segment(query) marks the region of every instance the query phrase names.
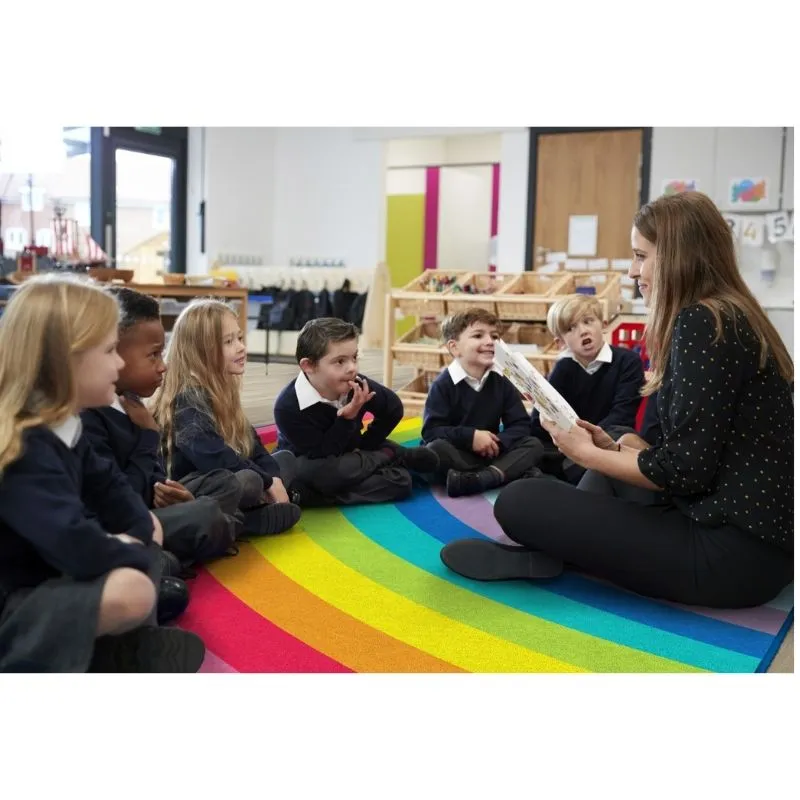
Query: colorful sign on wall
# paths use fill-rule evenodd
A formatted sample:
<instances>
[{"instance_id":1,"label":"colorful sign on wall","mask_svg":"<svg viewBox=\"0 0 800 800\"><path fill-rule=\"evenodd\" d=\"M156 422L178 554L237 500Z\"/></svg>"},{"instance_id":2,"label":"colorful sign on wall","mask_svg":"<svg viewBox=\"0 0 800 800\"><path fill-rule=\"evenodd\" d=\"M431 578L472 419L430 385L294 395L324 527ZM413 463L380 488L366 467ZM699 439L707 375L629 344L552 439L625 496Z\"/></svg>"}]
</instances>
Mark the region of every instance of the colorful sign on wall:
<instances>
[{"instance_id":1,"label":"colorful sign on wall","mask_svg":"<svg viewBox=\"0 0 800 800\"><path fill-rule=\"evenodd\" d=\"M664 181L662 189L662 194L668 196L690 191L698 191L698 184L696 179L669 179Z\"/></svg>"},{"instance_id":2,"label":"colorful sign on wall","mask_svg":"<svg viewBox=\"0 0 800 800\"><path fill-rule=\"evenodd\" d=\"M764 178L739 178L731 180L729 199L732 205L750 206L762 204L766 202L768 198L767 189L767 180Z\"/></svg>"}]
</instances>

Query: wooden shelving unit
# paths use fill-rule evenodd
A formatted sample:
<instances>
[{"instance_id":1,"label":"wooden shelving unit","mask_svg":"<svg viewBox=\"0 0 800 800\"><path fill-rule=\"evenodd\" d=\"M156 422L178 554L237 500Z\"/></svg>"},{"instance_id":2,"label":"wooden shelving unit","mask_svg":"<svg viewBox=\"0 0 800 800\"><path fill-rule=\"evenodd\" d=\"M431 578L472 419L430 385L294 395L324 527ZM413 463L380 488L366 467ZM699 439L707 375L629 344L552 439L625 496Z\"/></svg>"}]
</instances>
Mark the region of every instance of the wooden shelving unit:
<instances>
[{"instance_id":1,"label":"wooden shelving unit","mask_svg":"<svg viewBox=\"0 0 800 800\"><path fill-rule=\"evenodd\" d=\"M603 271L503 274L430 270L424 273L406 286L392 291L385 299L384 332L384 385L392 387L395 362L415 367L415 377L398 391L408 415L421 413L430 383L450 361L447 350L439 340L439 325L443 317L473 307L484 307L499 317L503 327L503 338L510 344L536 345L538 349L522 353L542 374L547 375L560 354L545 325L548 308L563 296L593 286L603 309L606 324L618 317L621 306L621 273L611 270ZM396 319L409 316L416 317L417 325L401 337L396 337ZM470 294L456 287L475 285L486 293ZM431 290L441 280L451 281L447 287L439 291Z\"/></svg>"}]
</instances>

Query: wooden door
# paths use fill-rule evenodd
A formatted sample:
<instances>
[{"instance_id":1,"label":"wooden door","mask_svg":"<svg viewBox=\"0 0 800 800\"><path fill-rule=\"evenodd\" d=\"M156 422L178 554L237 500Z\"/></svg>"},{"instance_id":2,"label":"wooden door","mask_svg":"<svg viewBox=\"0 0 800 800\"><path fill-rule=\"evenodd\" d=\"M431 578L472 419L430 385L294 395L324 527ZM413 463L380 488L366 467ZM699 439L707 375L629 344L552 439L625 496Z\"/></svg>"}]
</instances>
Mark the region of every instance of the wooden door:
<instances>
[{"instance_id":1,"label":"wooden door","mask_svg":"<svg viewBox=\"0 0 800 800\"><path fill-rule=\"evenodd\" d=\"M642 130L620 130L583 133L539 134L537 148L536 199L534 233L534 260L537 246L556 252L568 252L569 216L574 215L598 215L597 258L630 258L630 235L633 217L639 206L640 172L642 149Z\"/></svg>"}]
</instances>

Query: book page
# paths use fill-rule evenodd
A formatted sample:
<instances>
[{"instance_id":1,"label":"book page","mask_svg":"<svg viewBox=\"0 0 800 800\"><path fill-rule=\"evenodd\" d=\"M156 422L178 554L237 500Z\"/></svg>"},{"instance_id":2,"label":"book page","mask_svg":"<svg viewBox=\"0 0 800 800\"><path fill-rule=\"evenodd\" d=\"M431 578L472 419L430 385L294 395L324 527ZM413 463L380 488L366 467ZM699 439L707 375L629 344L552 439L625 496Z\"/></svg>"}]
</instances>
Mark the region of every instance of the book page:
<instances>
[{"instance_id":1,"label":"book page","mask_svg":"<svg viewBox=\"0 0 800 800\"><path fill-rule=\"evenodd\" d=\"M530 398L541 416L552 420L563 429L567 430L573 426L579 417L560 394L547 380L522 354L511 351L502 340L496 340L494 361L496 370L510 380L521 394Z\"/></svg>"}]
</instances>

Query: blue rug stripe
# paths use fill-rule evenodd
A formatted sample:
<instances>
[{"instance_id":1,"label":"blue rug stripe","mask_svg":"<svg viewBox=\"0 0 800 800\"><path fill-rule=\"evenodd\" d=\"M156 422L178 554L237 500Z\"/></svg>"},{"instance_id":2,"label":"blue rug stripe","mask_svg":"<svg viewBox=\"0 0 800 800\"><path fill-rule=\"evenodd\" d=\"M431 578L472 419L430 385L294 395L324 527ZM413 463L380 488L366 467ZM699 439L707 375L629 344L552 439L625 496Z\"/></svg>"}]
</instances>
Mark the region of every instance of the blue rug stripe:
<instances>
[{"instance_id":1,"label":"blue rug stripe","mask_svg":"<svg viewBox=\"0 0 800 800\"><path fill-rule=\"evenodd\" d=\"M391 553L437 577L481 596L539 618L600 639L703 669L719 672L754 672L759 659L680 636L625 619L548 591L543 584L531 584L519 582L485 583L468 580L446 569L439 558L441 546L427 531L432 528L452 525L455 520L445 513L446 519L434 519L429 513L415 521L406 514L416 504L414 500L391 507L396 512L396 520L387 525L387 507L357 506L340 509L346 518L363 534Z\"/></svg>"},{"instance_id":2,"label":"blue rug stripe","mask_svg":"<svg viewBox=\"0 0 800 800\"><path fill-rule=\"evenodd\" d=\"M546 589L561 596L640 623L701 642L761 659L773 638L770 634L736 625L656 602L607 585L595 582L573 573L566 573L557 580L548 582ZM443 543L463 538L487 538L450 515L430 493L416 493L410 503L397 504L398 509L419 527Z\"/></svg>"}]
</instances>

